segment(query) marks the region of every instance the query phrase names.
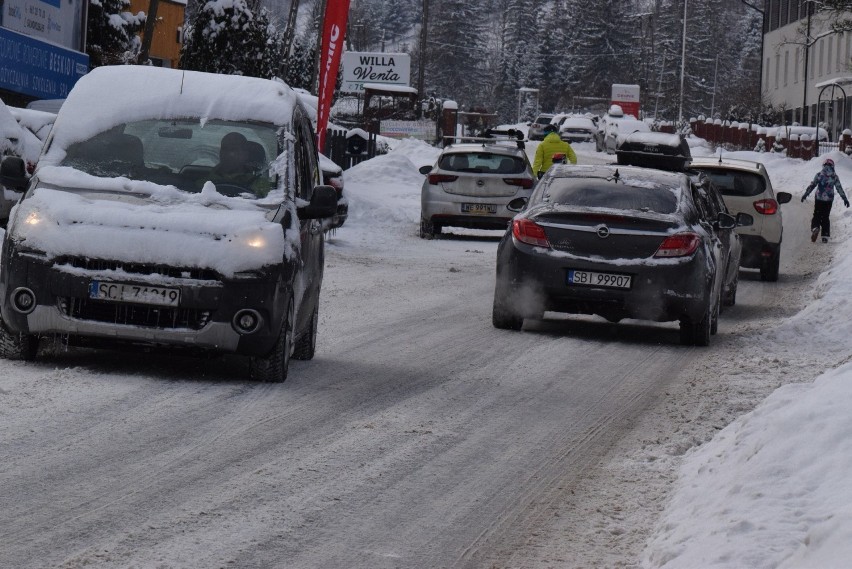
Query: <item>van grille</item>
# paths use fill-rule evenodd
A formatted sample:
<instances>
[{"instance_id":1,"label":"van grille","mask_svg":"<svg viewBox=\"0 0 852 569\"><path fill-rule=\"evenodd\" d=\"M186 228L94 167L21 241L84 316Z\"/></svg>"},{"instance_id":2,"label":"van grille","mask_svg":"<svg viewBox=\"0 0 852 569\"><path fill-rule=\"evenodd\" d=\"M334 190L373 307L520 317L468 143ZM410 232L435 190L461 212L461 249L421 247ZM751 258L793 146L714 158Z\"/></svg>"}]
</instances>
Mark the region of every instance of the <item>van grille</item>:
<instances>
[{"instance_id":1,"label":"van grille","mask_svg":"<svg viewBox=\"0 0 852 569\"><path fill-rule=\"evenodd\" d=\"M185 329L200 330L212 319L212 311L186 308L137 305L68 297L59 299L58 306L60 310L65 316L76 319L106 323L163 329Z\"/></svg>"}]
</instances>

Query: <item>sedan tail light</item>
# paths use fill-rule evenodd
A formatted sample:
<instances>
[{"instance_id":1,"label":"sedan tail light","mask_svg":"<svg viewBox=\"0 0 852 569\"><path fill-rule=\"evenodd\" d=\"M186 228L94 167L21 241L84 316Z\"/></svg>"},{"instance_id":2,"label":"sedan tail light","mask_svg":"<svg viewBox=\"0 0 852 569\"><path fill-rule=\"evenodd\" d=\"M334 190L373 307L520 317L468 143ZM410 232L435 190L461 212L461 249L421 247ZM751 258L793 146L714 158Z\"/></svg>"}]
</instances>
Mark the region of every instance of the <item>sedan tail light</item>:
<instances>
[{"instance_id":1,"label":"sedan tail light","mask_svg":"<svg viewBox=\"0 0 852 569\"><path fill-rule=\"evenodd\" d=\"M513 237L518 240L529 245L540 247L550 248L551 246L543 228L531 220L523 218L513 221L512 230Z\"/></svg>"},{"instance_id":2,"label":"sedan tail light","mask_svg":"<svg viewBox=\"0 0 852 569\"><path fill-rule=\"evenodd\" d=\"M528 178L503 178L503 181L507 184L521 187L524 189L531 189L534 184L533 180Z\"/></svg>"},{"instance_id":3,"label":"sedan tail light","mask_svg":"<svg viewBox=\"0 0 852 569\"><path fill-rule=\"evenodd\" d=\"M458 176L449 175L443 174L429 174L428 179L429 184L434 185L447 182L452 182L458 179Z\"/></svg>"},{"instance_id":4,"label":"sedan tail light","mask_svg":"<svg viewBox=\"0 0 852 569\"><path fill-rule=\"evenodd\" d=\"M694 233L681 233L668 236L659 247L654 257L663 258L681 257L688 256L694 253L698 247L701 239L699 235Z\"/></svg>"},{"instance_id":5,"label":"sedan tail light","mask_svg":"<svg viewBox=\"0 0 852 569\"><path fill-rule=\"evenodd\" d=\"M778 202L773 199L763 199L765 200L760 200L753 203L755 210L759 213L765 215L773 215L777 213L778 209Z\"/></svg>"}]
</instances>

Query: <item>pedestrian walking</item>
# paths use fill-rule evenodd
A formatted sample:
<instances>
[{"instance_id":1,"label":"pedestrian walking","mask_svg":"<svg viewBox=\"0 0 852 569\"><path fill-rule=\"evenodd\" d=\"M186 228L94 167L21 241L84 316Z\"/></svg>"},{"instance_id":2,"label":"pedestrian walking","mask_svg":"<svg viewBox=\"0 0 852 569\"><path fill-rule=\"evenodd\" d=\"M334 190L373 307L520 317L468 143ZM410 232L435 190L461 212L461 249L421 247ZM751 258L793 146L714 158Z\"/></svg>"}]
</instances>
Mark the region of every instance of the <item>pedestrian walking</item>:
<instances>
[{"instance_id":1,"label":"pedestrian walking","mask_svg":"<svg viewBox=\"0 0 852 569\"><path fill-rule=\"evenodd\" d=\"M833 160L829 158L824 161L822 169L814 178L807 188L801 199L803 203L809 194L815 189L814 211L811 223L811 241L815 242L821 231L822 242L826 243L830 236L830 223L829 216L832 206L836 189L842 199L844 204L848 209L850 204L838 178Z\"/></svg>"},{"instance_id":2,"label":"pedestrian walking","mask_svg":"<svg viewBox=\"0 0 852 569\"><path fill-rule=\"evenodd\" d=\"M558 127L551 123L545 126L543 130L547 133L545 137L536 149L533 165L533 170L540 179L544 174L553 164L553 156L556 154L563 154L562 160L566 160L572 164L577 164L577 157L569 143L561 139L558 133Z\"/></svg>"}]
</instances>

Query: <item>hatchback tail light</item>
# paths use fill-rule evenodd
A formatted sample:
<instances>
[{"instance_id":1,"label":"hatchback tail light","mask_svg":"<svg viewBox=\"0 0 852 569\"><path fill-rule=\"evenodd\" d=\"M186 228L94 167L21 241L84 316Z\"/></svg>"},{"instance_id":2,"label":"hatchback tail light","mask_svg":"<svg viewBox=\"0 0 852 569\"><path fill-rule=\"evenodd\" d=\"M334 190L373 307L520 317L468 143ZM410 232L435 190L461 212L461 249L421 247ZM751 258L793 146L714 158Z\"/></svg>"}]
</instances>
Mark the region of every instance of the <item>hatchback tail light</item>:
<instances>
[{"instance_id":1,"label":"hatchback tail light","mask_svg":"<svg viewBox=\"0 0 852 569\"><path fill-rule=\"evenodd\" d=\"M531 189L534 184L533 180L528 178L503 178L503 181L507 184L515 186L519 186L524 189Z\"/></svg>"},{"instance_id":2,"label":"hatchback tail light","mask_svg":"<svg viewBox=\"0 0 852 569\"><path fill-rule=\"evenodd\" d=\"M753 203L755 210L759 213L765 215L773 215L777 213L778 209L778 202L773 199L763 199L765 200L760 200Z\"/></svg>"},{"instance_id":3,"label":"hatchback tail light","mask_svg":"<svg viewBox=\"0 0 852 569\"><path fill-rule=\"evenodd\" d=\"M662 242L654 256L660 258L668 258L689 256L695 252L699 245L701 239L699 235L694 233L681 233L669 236Z\"/></svg>"},{"instance_id":4,"label":"hatchback tail light","mask_svg":"<svg viewBox=\"0 0 852 569\"><path fill-rule=\"evenodd\" d=\"M512 232L514 238L526 244L541 247L550 248L551 246L543 228L531 220L523 218L513 221Z\"/></svg>"},{"instance_id":5,"label":"hatchback tail light","mask_svg":"<svg viewBox=\"0 0 852 569\"><path fill-rule=\"evenodd\" d=\"M458 179L458 176L449 175L443 174L429 174L428 179L429 184L433 185L437 185L441 183L452 182Z\"/></svg>"}]
</instances>

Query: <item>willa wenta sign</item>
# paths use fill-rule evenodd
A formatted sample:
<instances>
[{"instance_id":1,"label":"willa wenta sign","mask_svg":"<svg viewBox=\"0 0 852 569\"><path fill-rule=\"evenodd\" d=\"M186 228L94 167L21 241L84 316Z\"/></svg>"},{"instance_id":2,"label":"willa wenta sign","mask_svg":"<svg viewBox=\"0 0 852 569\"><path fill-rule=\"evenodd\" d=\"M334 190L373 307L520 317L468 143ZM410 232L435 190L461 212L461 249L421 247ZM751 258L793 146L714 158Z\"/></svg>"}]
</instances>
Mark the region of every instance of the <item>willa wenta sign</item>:
<instances>
[{"instance_id":1,"label":"willa wenta sign","mask_svg":"<svg viewBox=\"0 0 852 569\"><path fill-rule=\"evenodd\" d=\"M410 86L410 69L411 59L409 54L402 53L366 52L344 52L342 56L342 84L341 91L349 93L363 93L363 83Z\"/></svg>"}]
</instances>

